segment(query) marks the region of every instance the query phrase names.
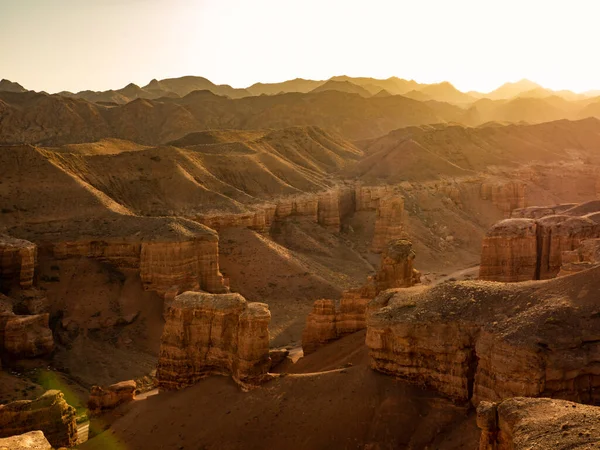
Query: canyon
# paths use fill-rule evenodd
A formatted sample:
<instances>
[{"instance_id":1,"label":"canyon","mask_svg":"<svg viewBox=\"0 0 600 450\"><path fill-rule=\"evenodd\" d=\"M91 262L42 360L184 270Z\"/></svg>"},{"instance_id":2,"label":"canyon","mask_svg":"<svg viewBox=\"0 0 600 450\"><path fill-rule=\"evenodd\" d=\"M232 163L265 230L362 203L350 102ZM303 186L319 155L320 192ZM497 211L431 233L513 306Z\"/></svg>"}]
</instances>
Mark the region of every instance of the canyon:
<instances>
[{"instance_id":1,"label":"canyon","mask_svg":"<svg viewBox=\"0 0 600 450\"><path fill-rule=\"evenodd\" d=\"M201 80L155 80L142 89L132 85L121 91L51 95L18 89L0 89L0 399L1 436L19 435L42 430L50 445L72 447L77 439L75 422L93 421L91 439L80 448L175 448L200 444L209 448L343 448L474 448L491 449L531 441L526 422L562 405L559 399L595 405L598 401L597 277L599 266L600 120L589 117L525 123L482 123L483 118L510 117L511 100L494 99L492 108L447 90L444 101L418 99L439 91L423 86L408 96L379 94L365 81L358 90L345 78L281 94L268 84L239 90Z\"/></svg>"}]
</instances>

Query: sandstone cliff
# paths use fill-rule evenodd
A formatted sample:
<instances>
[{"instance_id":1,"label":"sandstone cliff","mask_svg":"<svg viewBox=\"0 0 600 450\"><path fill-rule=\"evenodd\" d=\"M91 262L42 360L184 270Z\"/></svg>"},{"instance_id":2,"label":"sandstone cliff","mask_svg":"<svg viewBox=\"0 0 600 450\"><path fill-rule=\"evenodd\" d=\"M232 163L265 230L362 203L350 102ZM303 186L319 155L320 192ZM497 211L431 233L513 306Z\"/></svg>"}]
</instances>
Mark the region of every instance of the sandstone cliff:
<instances>
[{"instance_id":1,"label":"sandstone cliff","mask_svg":"<svg viewBox=\"0 0 600 450\"><path fill-rule=\"evenodd\" d=\"M21 434L37 430L41 430L48 441L53 447L71 447L75 445L77 434L75 415L75 409L67 404L62 393L55 390L50 390L34 401L17 401L4 405L0 405L0 437L7 437Z\"/></svg>"},{"instance_id":2,"label":"sandstone cliff","mask_svg":"<svg viewBox=\"0 0 600 450\"><path fill-rule=\"evenodd\" d=\"M411 265L415 257L411 242L405 239L390 241L382 259L380 268L374 277L368 277L366 284L359 288L347 290L343 292L337 309L334 300L323 299L315 301L312 312L308 315L302 339L302 345L304 354L312 353L319 347L330 341L366 328L366 312L368 303L380 292L390 288L409 287L420 282L420 273Z\"/></svg>"},{"instance_id":3,"label":"sandstone cliff","mask_svg":"<svg viewBox=\"0 0 600 450\"><path fill-rule=\"evenodd\" d=\"M600 440L600 408L564 401L545 398L528 398L519 397L506 400L499 403L481 402L477 409L477 424L481 430L479 450L515 450L540 449L557 449L561 450L588 449L595 447Z\"/></svg>"},{"instance_id":4,"label":"sandstone cliff","mask_svg":"<svg viewBox=\"0 0 600 450\"><path fill-rule=\"evenodd\" d=\"M511 213L514 209L526 207L525 206L526 187L524 182L483 182L481 185L481 198L485 200L489 200L503 212L505 218L511 217Z\"/></svg>"},{"instance_id":5,"label":"sandstone cliff","mask_svg":"<svg viewBox=\"0 0 600 450\"><path fill-rule=\"evenodd\" d=\"M540 282L509 284L482 282L466 282L444 283L435 287L391 290L381 294L369 305L367 323L367 344L370 349L372 367L434 389L457 401L464 402L470 400L475 404L482 400L496 401L515 396L549 396L590 403L597 401L600 382L596 369L600 349L595 332L600 324L594 292L600 287L600 269L596 268L569 277Z\"/></svg>"},{"instance_id":6,"label":"sandstone cliff","mask_svg":"<svg viewBox=\"0 0 600 450\"><path fill-rule=\"evenodd\" d=\"M582 205L560 205L544 208L532 207L515 211L512 215L519 218L507 219L497 223L490 228L482 244L480 278L485 280L510 282L553 278L557 276L563 263L562 257L572 258L572 252L576 250L582 241L600 237L600 224L595 219L594 213L590 214L590 209L597 208L594 202Z\"/></svg>"},{"instance_id":7,"label":"sandstone cliff","mask_svg":"<svg viewBox=\"0 0 600 450\"><path fill-rule=\"evenodd\" d=\"M557 276L564 276L583 271L600 265L600 239L584 239L575 250L561 252L561 265L560 270Z\"/></svg>"},{"instance_id":8,"label":"sandstone cliff","mask_svg":"<svg viewBox=\"0 0 600 450\"><path fill-rule=\"evenodd\" d=\"M270 366L268 325L270 321L270 315L267 305L262 303L248 303L240 294L211 294L196 292L186 292L176 297L167 310L165 327L162 335L157 374L159 388L167 390L184 388L193 384L202 378L212 374L231 375L235 381L242 385L259 383L268 379L267 373Z\"/></svg>"},{"instance_id":9,"label":"sandstone cliff","mask_svg":"<svg viewBox=\"0 0 600 450\"><path fill-rule=\"evenodd\" d=\"M138 269L145 289L163 294L174 288L181 292L192 289L201 289L211 292L226 292L218 262L218 236L215 231L193 221L181 219L122 216L104 220L96 219L81 224L77 233L69 231L73 226L62 224L54 224L54 228L40 228L41 239L39 245L56 260L79 258L88 258L105 262L119 268ZM61 226L65 227L61 233Z\"/></svg>"},{"instance_id":10,"label":"sandstone cliff","mask_svg":"<svg viewBox=\"0 0 600 450\"><path fill-rule=\"evenodd\" d=\"M374 235L371 248L375 252L383 252L390 241L403 237L404 233L404 200L401 196L381 197L377 208Z\"/></svg>"},{"instance_id":11,"label":"sandstone cliff","mask_svg":"<svg viewBox=\"0 0 600 450\"><path fill-rule=\"evenodd\" d=\"M399 239L389 241L382 258L379 270L375 277L376 293L380 292L384 290L393 288L410 287L420 282L420 274L417 270L413 268L413 262L416 256L415 252L412 249L412 242L406 239Z\"/></svg>"},{"instance_id":12,"label":"sandstone cliff","mask_svg":"<svg viewBox=\"0 0 600 450\"><path fill-rule=\"evenodd\" d=\"M531 219L506 219L494 225L487 233L482 244L481 263L479 277L483 280L490 280L508 282L538 279L539 275L537 256L537 223Z\"/></svg>"},{"instance_id":13,"label":"sandstone cliff","mask_svg":"<svg viewBox=\"0 0 600 450\"><path fill-rule=\"evenodd\" d=\"M28 288L32 286L33 282L33 278L36 261L36 256L37 250L35 244L25 240L13 238L9 236L0 234L0 290L8 291L11 287L18 286L22 288Z\"/></svg>"},{"instance_id":14,"label":"sandstone cliff","mask_svg":"<svg viewBox=\"0 0 600 450\"><path fill-rule=\"evenodd\" d=\"M312 312L307 316L306 325L302 337L302 345L304 356L313 352L319 347L330 341L338 338L336 326L336 309L334 300L326 299L322 299L314 302Z\"/></svg>"},{"instance_id":15,"label":"sandstone cliff","mask_svg":"<svg viewBox=\"0 0 600 450\"><path fill-rule=\"evenodd\" d=\"M90 415L97 415L109 410L111 410L122 404L132 401L135 396L136 384L134 380L129 380L113 384L105 388L98 386L92 386L87 406L90 413Z\"/></svg>"}]
</instances>

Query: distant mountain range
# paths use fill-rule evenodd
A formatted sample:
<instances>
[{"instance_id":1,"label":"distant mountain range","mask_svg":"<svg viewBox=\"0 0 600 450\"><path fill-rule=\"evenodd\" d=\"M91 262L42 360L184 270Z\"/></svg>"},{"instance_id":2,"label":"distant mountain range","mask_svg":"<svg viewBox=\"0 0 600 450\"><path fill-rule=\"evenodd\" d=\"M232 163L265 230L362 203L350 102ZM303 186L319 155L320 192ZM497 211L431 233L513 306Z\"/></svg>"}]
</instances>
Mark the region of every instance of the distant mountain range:
<instances>
[{"instance_id":1,"label":"distant mountain range","mask_svg":"<svg viewBox=\"0 0 600 450\"><path fill-rule=\"evenodd\" d=\"M395 77L384 79L361 77L335 76L327 80L307 80L299 78L278 83L257 83L245 89L239 89L226 85L216 85L206 78L193 76L158 80L154 79L143 88L132 83L119 90L95 91L86 90L75 93L64 91L57 94L65 97L86 99L90 102L112 104L124 104L136 99L156 99L164 97L181 98L196 90L206 90L220 96L224 96L234 99L263 95L276 95L295 92L299 93L320 92L332 90L349 93L355 93L365 98L377 95L382 91L390 95L401 95L419 101L433 100L463 106L473 104L482 99L497 100L510 100L518 97L544 99L550 97L556 97L569 101L578 101L599 96L600 91L591 91L580 95L569 90L553 91L528 80L506 83L490 93L482 93L474 91L462 92L448 82L429 84L422 84L412 80L406 80ZM19 84L6 80L0 80L0 91L17 92L26 92L25 88Z\"/></svg>"},{"instance_id":2,"label":"distant mountain range","mask_svg":"<svg viewBox=\"0 0 600 450\"><path fill-rule=\"evenodd\" d=\"M222 129L278 129L297 126L317 126L354 141L372 139L403 127L453 123L473 127L492 124L523 123L535 124L563 119L576 120L591 117L600 118L600 97L589 97L566 91L554 92L526 80L506 84L489 94L463 93L449 83L423 84L392 77L386 80L367 78L335 77L324 82L298 79L276 84L258 84L245 89L236 89L226 85L217 85L202 77L184 77L152 81L143 87L132 84L115 91L48 94L29 91L19 84L4 80L0 81L0 144L28 143L54 145L94 141L105 138L125 139L144 144L165 144L193 132ZM300 88L303 92L283 92Z\"/></svg>"}]
</instances>

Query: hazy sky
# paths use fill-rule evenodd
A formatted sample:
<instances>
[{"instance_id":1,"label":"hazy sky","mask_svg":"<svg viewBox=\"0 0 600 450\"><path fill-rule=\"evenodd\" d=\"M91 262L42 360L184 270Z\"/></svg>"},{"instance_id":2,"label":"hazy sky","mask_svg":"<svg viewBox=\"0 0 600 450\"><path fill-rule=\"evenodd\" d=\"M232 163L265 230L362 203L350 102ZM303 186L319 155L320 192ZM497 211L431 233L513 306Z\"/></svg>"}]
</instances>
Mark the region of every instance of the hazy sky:
<instances>
[{"instance_id":1,"label":"hazy sky","mask_svg":"<svg viewBox=\"0 0 600 450\"><path fill-rule=\"evenodd\" d=\"M319 79L341 74L385 78L393 75L422 82L450 81L461 90L490 91L506 81L528 78L550 88L580 91L600 88L600 65L598 61L600 1L596 0L396 0L76 0L0 0L0 77L20 82L28 89L52 91L120 88L131 82L145 86L151 79L195 75L203 76L216 83L244 87L258 81L274 82L297 77Z\"/></svg>"}]
</instances>

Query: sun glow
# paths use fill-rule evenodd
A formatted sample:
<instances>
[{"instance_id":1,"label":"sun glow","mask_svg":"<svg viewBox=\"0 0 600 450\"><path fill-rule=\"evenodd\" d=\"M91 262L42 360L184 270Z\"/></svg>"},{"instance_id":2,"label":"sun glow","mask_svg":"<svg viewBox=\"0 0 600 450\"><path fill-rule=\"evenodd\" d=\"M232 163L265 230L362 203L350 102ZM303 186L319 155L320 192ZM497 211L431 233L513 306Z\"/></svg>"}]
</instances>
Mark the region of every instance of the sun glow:
<instances>
[{"instance_id":1,"label":"sun glow","mask_svg":"<svg viewBox=\"0 0 600 450\"><path fill-rule=\"evenodd\" d=\"M428 83L448 80L462 90L490 91L504 82L527 78L553 89L587 90L600 88L600 69L591 47L600 41L600 30L595 23L600 12L600 3L593 0L577 0L569 3L532 0L527 1L435 0L403 1L381 0L360 1L322 0L285 1L279 0L128 0L124 1L28 0L0 0L0 77L18 81L28 88L48 91L120 88L132 81L143 86L152 79L190 75L204 76L215 82L245 87L258 81L273 82L294 78L326 79L334 75L369 76L381 78L396 76Z\"/></svg>"}]
</instances>

